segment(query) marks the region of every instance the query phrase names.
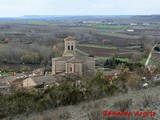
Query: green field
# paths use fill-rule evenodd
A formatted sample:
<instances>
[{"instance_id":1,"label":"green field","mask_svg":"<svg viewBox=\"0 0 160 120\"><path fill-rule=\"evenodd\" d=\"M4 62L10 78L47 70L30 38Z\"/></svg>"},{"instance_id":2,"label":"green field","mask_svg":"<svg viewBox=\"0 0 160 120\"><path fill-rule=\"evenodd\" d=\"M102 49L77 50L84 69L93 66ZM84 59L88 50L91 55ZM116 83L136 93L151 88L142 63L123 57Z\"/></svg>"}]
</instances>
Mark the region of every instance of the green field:
<instances>
[{"instance_id":1,"label":"green field","mask_svg":"<svg viewBox=\"0 0 160 120\"><path fill-rule=\"evenodd\" d=\"M93 27L99 28L102 29L124 29L129 28L129 26L125 26L111 25L94 25Z\"/></svg>"},{"instance_id":2,"label":"green field","mask_svg":"<svg viewBox=\"0 0 160 120\"><path fill-rule=\"evenodd\" d=\"M116 49L116 47L110 46L99 45L87 44L78 44L78 46L90 47L95 48L99 48L112 49Z\"/></svg>"},{"instance_id":3,"label":"green field","mask_svg":"<svg viewBox=\"0 0 160 120\"><path fill-rule=\"evenodd\" d=\"M8 76L8 73L2 72L4 73L0 73L0 76Z\"/></svg>"},{"instance_id":4,"label":"green field","mask_svg":"<svg viewBox=\"0 0 160 120\"><path fill-rule=\"evenodd\" d=\"M97 67L96 65L95 69L99 71L111 71L111 69L109 68Z\"/></svg>"},{"instance_id":5,"label":"green field","mask_svg":"<svg viewBox=\"0 0 160 120\"><path fill-rule=\"evenodd\" d=\"M127 58L115 58L116 59L124 62L128 62L131 61Z\"/></svg>"},{"instance_id":6,"label":"green field","mask_svg":"<svg viewBox=\"0 0 160 120\"><path fill-rule=\"evenodd\" d=\"M48 25L48 23L44 21L22 21L22 23L32 24L37 25Z\"/></svg>"}]
</instances>

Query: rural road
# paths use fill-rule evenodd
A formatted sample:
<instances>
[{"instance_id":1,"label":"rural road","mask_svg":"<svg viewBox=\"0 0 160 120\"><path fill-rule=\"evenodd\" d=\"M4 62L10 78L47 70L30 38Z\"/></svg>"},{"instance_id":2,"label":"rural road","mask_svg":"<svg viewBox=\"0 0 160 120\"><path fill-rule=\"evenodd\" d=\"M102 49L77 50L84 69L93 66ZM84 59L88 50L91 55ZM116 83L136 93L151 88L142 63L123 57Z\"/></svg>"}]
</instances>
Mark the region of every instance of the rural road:
<instances>
[{"instance_id":1,"label":"rural road","mask_svg":"<svg viewBox=\"0 0 160 120\"><path fill-rule=\"evenodd\" d=\"M147 66L148 65L151 58L152 54L154 50L154 46L155 48L156 46L155 44L152 48L150 53L146 61L145 66Z\"/></svg>"}]
</instances>

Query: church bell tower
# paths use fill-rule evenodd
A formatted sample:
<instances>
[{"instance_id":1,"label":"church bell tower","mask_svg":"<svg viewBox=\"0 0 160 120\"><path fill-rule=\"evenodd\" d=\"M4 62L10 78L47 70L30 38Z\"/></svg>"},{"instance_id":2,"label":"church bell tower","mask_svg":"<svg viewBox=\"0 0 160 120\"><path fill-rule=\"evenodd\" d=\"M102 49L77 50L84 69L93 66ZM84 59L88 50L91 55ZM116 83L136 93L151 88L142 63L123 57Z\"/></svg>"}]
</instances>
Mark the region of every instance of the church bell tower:
<instances>
[{"instance_id":1,"label":"church bell tower","mask_svg":"<svg viewBox=\"0 0 160 120\"><path fill-rule=\"evenodd\" d=\"M70 37L65 38L64 41L64 47L65 47L64 51L63 56L74 56L75 54L76 45L76 41L74 37L68 36Z\"/></svg>"}]
</instances>

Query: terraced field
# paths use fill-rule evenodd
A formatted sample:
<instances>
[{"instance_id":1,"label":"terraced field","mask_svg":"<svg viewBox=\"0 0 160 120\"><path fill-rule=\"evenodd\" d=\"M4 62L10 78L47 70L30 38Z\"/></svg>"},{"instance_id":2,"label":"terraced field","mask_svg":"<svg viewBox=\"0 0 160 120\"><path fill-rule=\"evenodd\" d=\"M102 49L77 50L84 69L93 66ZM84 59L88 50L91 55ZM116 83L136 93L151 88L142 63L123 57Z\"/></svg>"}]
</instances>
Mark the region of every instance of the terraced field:
<instances>
[{"instance_id":1,"label":"terraced field","mask_svg":"<svg viewBox=\"0 0 160 120\"><path fill-rule=\"evenodd\" d=\"M112 49L102 48L93 47L85 46L77 46L77 50L78 49L86 53L91 54L95 56L105 57L109 57L113 55L116 51L116 49Z\"/></svg>"},{"instance_id":2,"label":"terraced field","mask_svg":"<svg viewBox=\"0 0 160 120\"><path fill-rule=\"evenodd\" d=\"M132 59L132 58L135 53L140 54L142 53L139 51L139 49L132 48L134 49L123 47L119 47L115 48L117 47L104 46L96 45L80 44L77 46L77 50L78 48L79 50L88 54L91 54L98 57L111 57L116 54L117 56L121 58Z\"/></svg>"}]
</instances>

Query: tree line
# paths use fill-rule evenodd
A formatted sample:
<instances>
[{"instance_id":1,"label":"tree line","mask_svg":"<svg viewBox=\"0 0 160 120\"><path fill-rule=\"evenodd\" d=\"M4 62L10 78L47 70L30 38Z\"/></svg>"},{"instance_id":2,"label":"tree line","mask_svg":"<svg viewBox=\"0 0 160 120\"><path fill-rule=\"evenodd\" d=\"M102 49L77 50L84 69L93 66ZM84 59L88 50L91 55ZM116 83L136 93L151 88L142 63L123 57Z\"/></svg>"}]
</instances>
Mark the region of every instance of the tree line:
<instances>
[{"instance_id":1,"label":"tree line","mask_svg":"<svg viewBox=\"0 0 160 120\"><path fill-rule=\"evenodd\" d=\"M45 61L47 61L51 60L52 57L55 57L60 50L58 47L59 46L56 46L56 50L52 48L54 47L50 45L50 46L41 45L37 43L30 44L26 44L18 42L9 42L8 44L4 44L0 50L0 62L3 63L15 63L32 64L39 64Z\"/></svg>"}]
</instances>

